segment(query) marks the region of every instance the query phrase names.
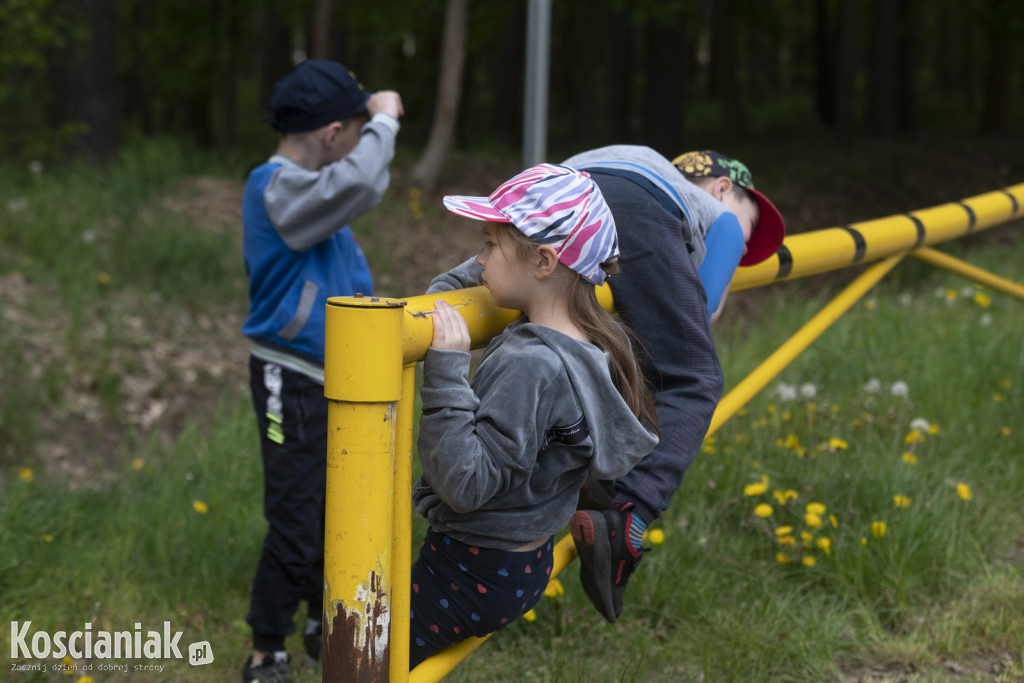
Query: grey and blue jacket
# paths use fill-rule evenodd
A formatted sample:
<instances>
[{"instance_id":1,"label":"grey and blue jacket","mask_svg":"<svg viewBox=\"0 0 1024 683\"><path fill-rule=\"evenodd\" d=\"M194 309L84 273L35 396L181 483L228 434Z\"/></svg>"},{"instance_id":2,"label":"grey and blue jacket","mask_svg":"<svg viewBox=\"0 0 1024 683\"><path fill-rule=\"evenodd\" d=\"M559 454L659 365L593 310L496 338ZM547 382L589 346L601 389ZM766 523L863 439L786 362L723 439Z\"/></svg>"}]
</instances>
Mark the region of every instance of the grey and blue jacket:
<instances>
[{"instance_id":1,"label":"grey and blue jacket","mask_svg":"<svg viewBox=\"0 0 1024 683\"><path fill-rule=\"evenodd\" d=\"M380 112L361 129L359 143L345 158L314 171L278 154L251 172L244 192L242 204L244 261L249 280L249 313L241 331L252 341L252 353L323 382L325 305L327 297L372 294L373 283L368 264L347 223L371 211L380 201L389 184L389 165L393 157L398 121Z\"/></svg>"},{"instance_id":2,"label":"grey and blue jacket","mask_svg":"<svg viewBox=\"0 0 1024 683\"><path fill-rule=\"evenodd\" d=\"M509 325L486 349L471 383L467 381L471 356L466 352L430 348L425 359L418 447L423 474L414 490L414 505L434 529L464 543L491 548L511 549L562 530L575 511L580 489L587 476L612 480L628 471L657 444L657 438L636 419L612 383L605 351L523 318Z\"/></svg>"}]
</instances>

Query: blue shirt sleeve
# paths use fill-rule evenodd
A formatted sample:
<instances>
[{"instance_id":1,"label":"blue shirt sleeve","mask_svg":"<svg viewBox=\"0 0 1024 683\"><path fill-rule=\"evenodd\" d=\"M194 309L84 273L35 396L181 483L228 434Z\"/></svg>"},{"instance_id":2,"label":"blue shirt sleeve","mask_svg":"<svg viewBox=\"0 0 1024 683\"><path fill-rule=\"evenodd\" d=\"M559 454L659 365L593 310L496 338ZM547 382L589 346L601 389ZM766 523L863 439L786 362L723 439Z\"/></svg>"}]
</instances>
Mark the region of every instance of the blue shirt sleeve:
<instances>
[{"instance_id":1,"label":"blue shirt sleeve","mask_svg":"<svg viewBox=\"0 0 1024 683\"><path fill-rule=\"evenodd\" d=\"M727 211L723 213L713 222L705 236L706 254L698 272L706 291L709 314L713 314L717 309L743 254L744 242L742 229L735 214Z\"/></svg>"}]
</instances>

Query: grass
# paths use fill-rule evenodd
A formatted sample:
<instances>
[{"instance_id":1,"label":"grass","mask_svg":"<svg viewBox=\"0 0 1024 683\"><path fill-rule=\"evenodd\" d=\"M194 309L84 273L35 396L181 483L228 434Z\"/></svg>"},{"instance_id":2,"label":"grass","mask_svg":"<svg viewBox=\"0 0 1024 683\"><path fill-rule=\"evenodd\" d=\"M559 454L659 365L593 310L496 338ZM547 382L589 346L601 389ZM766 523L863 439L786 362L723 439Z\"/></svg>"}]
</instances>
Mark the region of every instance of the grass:
<instances>
[{"instance_id":1,"label":"grass","mask_svg":"<svg viewBox=\"0 0 1024 683\"><path fill-rule=\"evenodd\" d=\"M1024 518L1021 514L1024 443L1024 304L970 285L952 275L907 263L877 287L708 441L666 514L653 527L664 535L630 583L624 617L610 626L590 607L571 567L559 578L565 593L541 601L532 621L521 620L493 637L450 675L451 681L820 681L824 680L1007 681L1024 679ZM140 430L126 432L117 458L87 451L76 455L100 463L86 479L60 475L29 448L47 423L37 417L57 413L84 369L114 411L123 399L123 353L133 342L113 292L133 291L148 328L170 312L197 316L244 299L232 235L152 209L178 178L200 171L178 151L157 147L125 158L109 176L68 169L34 181L21 170L0 167L11 189L1 200L25 196L32 210L9 211L0 230L8 247L0 257L0 276L28 278L46 295L17 309L43 318L63 311L70 321L60 335L66 365L41 368L11 325L0 328L2 436L8 443L0 479L0 641L6 649L13 621L33 621L32 631L153 628L170 619L183 644L208 640L216 657L212 665L194 668L172 661L164 673L4 674L4 680L154 680L219 681L236 678L250 636L243 616L264 530L258 445L245 392L225 390L211 420L195 417L172 443ZM757 315L728 315L715 332L729 389L819 309L840 278L831 283L793 282L731 295L729 307ZM1024 280L1024 240L979 241L961 254L973 263L1018 281ZM299 681L318 680L318 672L300 663ZM55 238L48 242L37 234L45 226ZM825 509L808 518L812 502ZM1013 234L1019 226L992 229Z\"/></svg>"}]
</instances>

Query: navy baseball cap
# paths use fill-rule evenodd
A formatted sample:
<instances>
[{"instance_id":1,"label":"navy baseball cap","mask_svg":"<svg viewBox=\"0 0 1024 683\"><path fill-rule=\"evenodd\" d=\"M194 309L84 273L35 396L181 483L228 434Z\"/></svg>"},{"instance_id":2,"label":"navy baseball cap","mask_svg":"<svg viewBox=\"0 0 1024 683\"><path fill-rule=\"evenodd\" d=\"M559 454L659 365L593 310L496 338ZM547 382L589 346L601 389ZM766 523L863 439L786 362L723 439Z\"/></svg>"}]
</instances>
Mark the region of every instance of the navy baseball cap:
<instances>
[{"instance_id":1,"label":"navy baseball cap","mask_svg":"<svg viewBox=\"0 0 1024 683\"><path fill-rule=\"evenodd\" d=\"M712 150L703 150L684 153L671 161L687 178L716 177L728 177L736 184L748 191L757 201L760 211L759 219L754 228L747 246L747 251L740 261L739 266L748 266L758 264L774 255L783 242L785 235L785 222L780 212L770 200L754 186L751 174L746 165L739 161Z\"/></svg>"},{"instance_id":2,"label":"navy baseball cap","mask_svg":"<svg viewBox=\"0 0 1024 683\"><path fill-rule=\"evenodd\" d=\"M274 117L265 120L279 133L295 133L311 131L333 122L366 112L366 103L370 96L362 87L353 73L340 63L327 60L310 59L299 63L292 71L277 82L271 95L268 106Z\"/></svg>"}]
</instances>

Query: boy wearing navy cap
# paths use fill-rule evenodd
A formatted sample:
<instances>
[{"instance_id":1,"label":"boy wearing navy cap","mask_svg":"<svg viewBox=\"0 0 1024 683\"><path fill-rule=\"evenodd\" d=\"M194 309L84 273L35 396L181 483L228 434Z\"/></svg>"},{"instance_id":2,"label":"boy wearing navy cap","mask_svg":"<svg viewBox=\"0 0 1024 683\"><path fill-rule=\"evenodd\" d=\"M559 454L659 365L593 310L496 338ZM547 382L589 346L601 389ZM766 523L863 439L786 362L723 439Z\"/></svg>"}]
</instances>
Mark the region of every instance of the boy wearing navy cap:
<instances>
[{"instance_id":1,"label":"boy wearing navy cap","mask_svg":"<svg viewBox=\"0 0 1024 683\"><path fill-rule=\"evenodd\" d=\"M243 683L291 680L290 659L283 645L301 600L309 603L304 645L308 656L317 660L321 650L325 491L327 442L327 403L323 393L325 307L328 296L372 295L372 280L367 262L347 225L378 205L389 184L389 170L403 109L400 95L394 91L366 92L346 66L327 60L306 60L276 84L269 102L271 118L265 120L280 134L277 152L250 174L242 200L244 262L249 281L249 311L241 332L250 340L250 386L260 433L264 478L264 513L269 525L253 585L250 611L246 618L253 631L253 651L242 671Z\"/></svg>"}]
</instances>

